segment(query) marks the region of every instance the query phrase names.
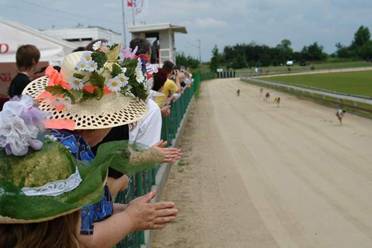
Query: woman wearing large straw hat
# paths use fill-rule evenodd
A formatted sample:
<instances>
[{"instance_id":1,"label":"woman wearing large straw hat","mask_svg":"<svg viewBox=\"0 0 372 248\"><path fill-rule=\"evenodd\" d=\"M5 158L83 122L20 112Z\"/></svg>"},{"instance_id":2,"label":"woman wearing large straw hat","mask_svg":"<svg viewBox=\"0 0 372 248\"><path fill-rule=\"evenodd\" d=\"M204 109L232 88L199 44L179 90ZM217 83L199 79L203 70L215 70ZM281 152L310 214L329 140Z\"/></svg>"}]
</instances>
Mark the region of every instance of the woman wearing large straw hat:
<instances>
[{"instance_id":1,"label":"woman wearing large straw hat","mask_svg":"<svg viewBox=\"0 0 372 248\"><path fill-rule=\"evenodd\" d=\"M44 123L47 128L54 129L52 133L55 138L66 147L77 160L87 163L91 162L94 157L89 148L89 144L93 145L101 140L112 127L123 125L140 119L146 110L142 99L147 96L138 67L138 61L127 61L120 63L117 58L119 49L117 45L107 46L94 52L75 53L65 57L61 75L49 67L46 73L49 78L42 78L33 82L25 89L24 93L32 96L40 102L40 109L48 113L49 120ZM151 204L147 203L154 197L154 192L135 200L124 212L122 206L113 206L108 188L104 186L104 196L96 203L82 207L79 240L85 247L110 247L114 245L131 231L148 228L160 228L170 221L174 219L177 211L172 203L163 203ZM115 142L104 146L100 150L106 157L98 155L94 161L105 164L127 174L134 173L159 162L164 158L158 149L149 149L144 152L136 152L132 149L127 149L128 145L124 142ZM179 151L176 149L166 155L175 158L179 158ZM123 154L129 159L124 159ZM138 218L133 218L136 214Z\"/></svg>"},{"instance_id":2,"label":"woman wearing large straw hat","mask_svg":"<svg viewBox=\"0 0 372 248\"><path fill-rule=\"evenodd\" d=\"M33 106L32 99L25 96L17 101L10 101L4 105L4 109L0 114L0 247L54 247L58 248L71 247L92 247L91 243L79 234L80 230L80 209L89 204L97 202L102 198L108 166L112 166L126 173L134 168L127 162L132 159L123 147L125 142L108 143L100 148L96 158L87 164L77 159L62 145L53 137L42 132L43 128L43 113ZM109 228L107 233L100 232L104 237L96 237L94 245L98 247L110 247L128 233L139 229L161 227L168 221L174 218L176 211L173 203L160 203L151 205L147 203L154 194L150 194L136 200L130 204L125 211L117 212L104 223L97 225L96 229ZM135 159L138 166L145 168L150 163Z\"/></svg>"}]
</instances>

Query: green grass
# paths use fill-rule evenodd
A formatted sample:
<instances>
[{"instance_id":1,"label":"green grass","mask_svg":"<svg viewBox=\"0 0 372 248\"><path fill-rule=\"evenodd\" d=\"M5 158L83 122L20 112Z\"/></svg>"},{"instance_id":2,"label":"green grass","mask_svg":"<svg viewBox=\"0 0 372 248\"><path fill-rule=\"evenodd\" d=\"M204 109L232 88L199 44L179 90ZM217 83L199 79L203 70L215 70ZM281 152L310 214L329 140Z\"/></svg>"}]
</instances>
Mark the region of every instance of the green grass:
<instances>
[{"instance_id":1,"label":"green grass","mask_svg":"<svg viewBox=\"0 0 372 248\"><path fill-rule=\"evenodd\" d=\"M366 67L372 66L372 63L364 61L328 61L330 62L318 63L314 63L304 66L295 65L290 68L291 71L289 72L287 66L278 66L262 67L261 69L263 75L270 74L278 74L289 73L304 72L315 70L339 69L349 68ZM237 70L239 76L243 77L248 76L255 76L255 68L245 68Z\"/></svg>"},{"instance_id":2,"label":"green grass","mask_svg":"<svg viewBox=\"0 0 372 248\"><path fill-rule=\"evenodd\" d=\"M320 74L302 75L286 76L270 77L265 79L265 80L283 83L293 85L322 89L355 95L372 97L372 71L362 71L360 72L350 72L330 73Z\"/></svg>"}]
</instances>

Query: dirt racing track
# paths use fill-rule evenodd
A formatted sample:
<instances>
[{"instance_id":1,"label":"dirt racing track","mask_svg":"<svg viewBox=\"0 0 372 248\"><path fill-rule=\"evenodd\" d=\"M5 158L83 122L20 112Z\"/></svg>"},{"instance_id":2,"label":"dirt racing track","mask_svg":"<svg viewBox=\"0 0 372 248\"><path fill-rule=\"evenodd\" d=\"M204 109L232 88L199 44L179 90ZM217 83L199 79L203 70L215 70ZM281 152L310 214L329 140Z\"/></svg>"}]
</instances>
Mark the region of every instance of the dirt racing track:
<instances>
[{"instance_id":1,"label":"dirt racing track","mask_svg":"<svg viewBox=\"0 0 372 248\"><path fill-rule=\"evenodd\" d=\"M194 104L181 145L185 152L185 158L180 165L173 168L162 199L174 200L180 209L178 221L155 235L154 247L280 247L284 248L299 247L329 248L372 247L372 120L346 114L343 127L339 125L335 116L335 110L285 94L267 90L274 96L280 96L282 101L280 108L270 103L265 103L260 96L258 87L234 79L209 81L202 85L201 96ZM240 97L236 97L236 91L239 87L241 91Z\"/></svg>"}]
</instances>

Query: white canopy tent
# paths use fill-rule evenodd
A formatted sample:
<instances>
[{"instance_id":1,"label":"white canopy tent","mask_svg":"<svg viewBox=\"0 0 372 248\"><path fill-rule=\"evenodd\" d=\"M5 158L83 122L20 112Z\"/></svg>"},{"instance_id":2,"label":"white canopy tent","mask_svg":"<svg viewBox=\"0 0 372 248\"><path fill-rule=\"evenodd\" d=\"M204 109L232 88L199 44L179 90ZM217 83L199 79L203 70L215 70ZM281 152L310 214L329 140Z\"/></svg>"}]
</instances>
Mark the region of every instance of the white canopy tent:
<instances>
[{"instance_id":1,"label":"white canopy tent","mask_svg":"<svg viewBox=\"0 0 372 248\"><path fill-rule=\"evenodd\" d=\"M27 44L32 44L36 46L40 50L41 54L41 61L53 63L61 62L65 54L71 53L75 46L65 41L54 38L46 35L39 31L32 28L15 22L7 21L0 20L0 43L3 46L0 52L0 63L7 62L15 62L15 54L17 49L20 45ZM5 45L7 45L7 49L6 49Z\"/></svg>"},{"instance_id":2,"label":"white canopy tent","mask_svg":"<svg viewBox=\"0 0 372 248\"><path fill-rule=\"evenodd\" d=\"M29 44L35 45L41 52L40 65L46 66L46 64L59 65L62 63L64 56L72 52L75 47L74 45L62 40L48 36L37 30L19 23L8 21L0 20L0 94L5 94L12 78L14 77L17 72L15 63L16 53L17 50L20 45Z\"/></svg>"}]
</instances>

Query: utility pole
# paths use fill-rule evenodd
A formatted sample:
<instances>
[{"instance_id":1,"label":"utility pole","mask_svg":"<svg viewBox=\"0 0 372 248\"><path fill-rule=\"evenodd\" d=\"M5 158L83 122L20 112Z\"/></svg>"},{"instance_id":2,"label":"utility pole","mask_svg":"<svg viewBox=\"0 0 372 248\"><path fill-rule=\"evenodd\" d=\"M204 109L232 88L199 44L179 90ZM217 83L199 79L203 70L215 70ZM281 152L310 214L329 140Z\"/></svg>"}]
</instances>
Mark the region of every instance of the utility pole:
<instances>
[{"instance_id":1,"label":"utility pole","mask_svg":"<svg viewBox=\"0 0 372 248\"><path fill-rule=\"evenodd\" d=\"M135 0L132 7L132 24L134 27L136 23L135 19L136 13L135 14L137 6L134 4L136 4Z\"/></svg>"},{"instance_id":2,"label":"utility pole","mask_svg":"<svg viewBox=\"0 0 372 248\"><path fill-rule=\"evenodd\" d=\"M202 56L201 45L201 41L202 40L198 39L198 54L200 64L202 61Z\"/></svg>"},{"instance_id":3,"label":"utility pole","mask_svg":"<svg viewBox=\"0 0 372 248\"><path fill-rule=\"evenodd\" d=\"M123 45L126 49L127 45L127 26L125 10L125 5L124 0L120 0L122 4L122 10L123 26Z\"/></svg>"}]
</instances>

